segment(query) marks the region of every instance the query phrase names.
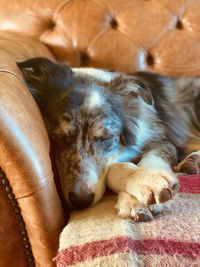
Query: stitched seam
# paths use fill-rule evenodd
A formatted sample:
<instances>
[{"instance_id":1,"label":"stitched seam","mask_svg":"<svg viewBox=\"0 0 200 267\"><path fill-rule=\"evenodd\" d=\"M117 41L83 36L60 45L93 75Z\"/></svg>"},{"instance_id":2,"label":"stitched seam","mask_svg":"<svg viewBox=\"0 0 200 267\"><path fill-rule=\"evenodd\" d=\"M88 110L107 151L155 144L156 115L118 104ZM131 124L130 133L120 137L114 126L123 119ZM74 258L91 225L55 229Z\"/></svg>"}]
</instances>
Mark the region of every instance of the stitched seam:
<instances>
[{"instance_id":1,"label":"stitched seam","mask_svg":"<svg viewBox=\"0 0 200 267\"><path fill-rule=\"evenodd\" d=\"M72 0L68 0L68 1L64 3L59 7L58 8L55 13L54 15L54 19L57 19L58 16L66 6L72 2Z\"/></svg>"},{"instance_id":2,"label":"stitched seam","mask_svg":"<svg viewBox=\"0 0 200 267\"><path fill-rule=\"evenodd\" d=\"M99 39L106 34L109 30L109 28L105 28L97 34L93 39L88 47L87 52L88 50L89 54L92 48Z\"/></svg>"},{"instance_id":3,"label":"stitched seam","mask_svg":"<svg viewBox=\"0 0 200 267\"><path fill-rule=\"evenodd\" d=\"M0 73L3 72L8 73L13 75L19 79L24 82L24 80L17 74L16 73L9 70L4 69L0 69Z\"/></svg>"}]
</instances>

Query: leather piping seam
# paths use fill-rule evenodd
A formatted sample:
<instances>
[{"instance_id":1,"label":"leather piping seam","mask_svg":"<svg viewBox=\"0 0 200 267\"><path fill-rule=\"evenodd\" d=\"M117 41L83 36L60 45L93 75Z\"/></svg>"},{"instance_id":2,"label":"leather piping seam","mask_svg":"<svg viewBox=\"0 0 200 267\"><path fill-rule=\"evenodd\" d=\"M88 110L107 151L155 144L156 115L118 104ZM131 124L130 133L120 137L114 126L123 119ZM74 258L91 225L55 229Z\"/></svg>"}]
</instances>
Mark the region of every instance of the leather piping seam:
<instances>
[{"instance_id":1,"label":"leather piping seam","mask_svg":"<svg viewBox=\"0 0 200 267\"><path fill-rule=\"evenodd\" d=\"M0 69L0 73L3 72L8 73L13 75L19 79L24 82L24 81L19 75L12 71L4 69Z\"/></svg>"}]
</instances>

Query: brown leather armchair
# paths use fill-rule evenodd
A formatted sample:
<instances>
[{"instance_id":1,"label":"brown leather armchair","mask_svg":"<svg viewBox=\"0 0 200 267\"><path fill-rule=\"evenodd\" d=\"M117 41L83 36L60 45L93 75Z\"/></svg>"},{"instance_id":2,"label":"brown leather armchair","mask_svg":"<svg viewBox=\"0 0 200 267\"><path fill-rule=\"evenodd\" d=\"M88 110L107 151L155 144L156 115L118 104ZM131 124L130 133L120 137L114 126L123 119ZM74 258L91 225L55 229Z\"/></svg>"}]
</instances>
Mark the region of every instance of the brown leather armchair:
<instances>
[{"instance_id":1,"label":"brown leather armchair","mask_svg":"<svg viewBox=\"0 0 200 267\"><path fill-rule=\"evenodd\" d=\"M185 75L200 75L200 2L188 0L84 0L0 0L0 128L0 267L49 266L54 266L52 259L56 254L59 234L65 222L61 202L55 186L49 154L50 149L48 137L39 110L24 83L20 71L15 64L16 60L23 60L31 57L42 56L63 61L69 61L73 67L78 66L87 66L107 68L127 72L132 72L138 70L152 71L172 76Z\"/></svg>"}]
</instances>

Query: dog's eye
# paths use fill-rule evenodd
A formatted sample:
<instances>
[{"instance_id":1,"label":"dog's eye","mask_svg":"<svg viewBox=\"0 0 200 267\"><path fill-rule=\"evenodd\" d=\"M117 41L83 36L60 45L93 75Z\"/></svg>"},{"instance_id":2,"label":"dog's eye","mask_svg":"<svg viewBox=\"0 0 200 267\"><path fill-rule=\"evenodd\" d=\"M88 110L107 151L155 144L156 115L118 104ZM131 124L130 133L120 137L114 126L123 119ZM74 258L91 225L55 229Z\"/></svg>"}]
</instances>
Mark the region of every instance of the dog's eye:
<instances>
[{"instance_id":1,"label":"dog's eye","mask_svg":"<svg viewBox=\"0 0 200 267\"><path fill-rule=\"evenodd\" d=\"M110 140L113 139L114 135L110 135L108 136L102 136L97 138L97 142L98 141L102 143Z\"/></svg>"},{"instance_id":2,"label":"dog's eye","mask_svg":"<svg viewBox=\"0 0 200 267\"><path fill-rule=\"evenodd\" d=\"M71 117L70 119L69 115L64 114L63 116L62 114L62 118L67 122L70 123L71 121Z\"/></svg>"}]
</instances>

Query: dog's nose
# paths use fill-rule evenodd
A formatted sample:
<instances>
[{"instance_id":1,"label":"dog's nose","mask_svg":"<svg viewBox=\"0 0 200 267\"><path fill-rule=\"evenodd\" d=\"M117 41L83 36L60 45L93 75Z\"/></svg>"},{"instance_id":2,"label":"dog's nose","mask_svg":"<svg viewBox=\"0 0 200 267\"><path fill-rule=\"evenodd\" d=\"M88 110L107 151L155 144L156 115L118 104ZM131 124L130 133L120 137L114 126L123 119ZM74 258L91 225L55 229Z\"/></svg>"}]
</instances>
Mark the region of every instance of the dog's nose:
<instances>
[{"instance_id":1,"label":"dog's nose","mask_svg":"<svg viewBox=\"0 0 200 267\"><path fill-rule=\"evenodd\" d=\"M69 194L69 199L72 205L75 206L75 207L80 209L87 208L91 205L94 199L94 194L92 193L87 193L78 195L78 194L71 192Z\"/></svg>"}]
</instances>

